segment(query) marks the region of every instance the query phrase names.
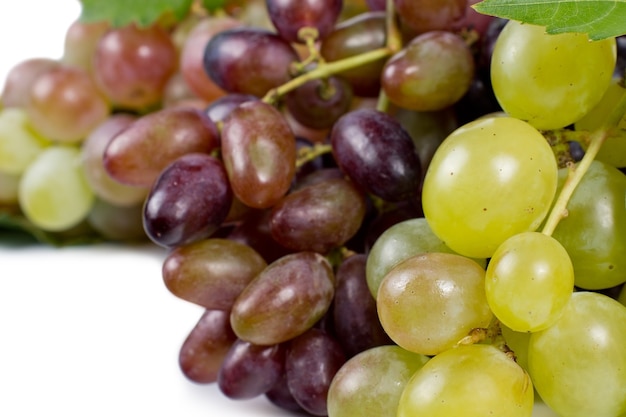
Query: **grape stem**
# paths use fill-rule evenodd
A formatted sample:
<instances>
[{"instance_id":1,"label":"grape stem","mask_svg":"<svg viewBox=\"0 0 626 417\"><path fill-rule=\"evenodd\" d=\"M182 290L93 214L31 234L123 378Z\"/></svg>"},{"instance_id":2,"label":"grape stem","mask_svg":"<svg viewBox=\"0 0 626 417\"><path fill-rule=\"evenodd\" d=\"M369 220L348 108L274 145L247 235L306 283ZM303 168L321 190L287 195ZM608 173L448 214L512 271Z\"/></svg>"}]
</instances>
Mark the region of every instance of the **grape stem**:
<instances>
[{"instance_id":1,"label":"grape stem","mask_svg":"<svg viewBox=\"0 0 626 417\"><path fill-rule=\"evenodd\" d=\"M395 8L394 0L386 0L386 47L393 51L399 51L402 47L402 37L396 21ZM378 111L385 112L388 110L390 103L388 97L381 87L378 97L376 108Z\"/></svg>"},{"instance_id":2,"label":"grape stem","mask_svg":"<svg viewBox=\"0 0 626 417\"><path fill-rule=\"evenodd\" d=\"M568 164L568 175L563 187L556 201L542 230L542 233L551 236L560 221L568 215L567 205L576 188L589 168L605 140L609 135L609 129L601 129L591 133L589 146L583 158L575 167L573 163Z\"/></svg>"}]
</instances>

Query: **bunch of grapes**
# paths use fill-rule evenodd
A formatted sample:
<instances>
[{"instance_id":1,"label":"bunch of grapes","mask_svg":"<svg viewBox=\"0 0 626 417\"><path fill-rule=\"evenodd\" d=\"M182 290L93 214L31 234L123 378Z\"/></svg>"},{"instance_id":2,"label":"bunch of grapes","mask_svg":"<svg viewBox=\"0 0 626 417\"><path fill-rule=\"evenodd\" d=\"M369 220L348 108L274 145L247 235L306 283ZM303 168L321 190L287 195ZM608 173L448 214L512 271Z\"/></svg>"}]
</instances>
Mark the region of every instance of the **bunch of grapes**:
<instances>
[{"instance_id":1,"label":"bunch of grapes","mask_svg":"<svg viewBox=\"0 0 626 417\"><path fill-rule=\"evenodd\" d=\"M265 397L279 408L321 416L531 416L540 399L562 417L620 417L626 415L626 184L626 132L621 124L626 108L624 74L615 37L591 43L585 34L546 35L544 28L477 14L467 0L300 0L232 1L216 14L195 6L181 22L165 18L147 27L75 22L67 31L65 55L59 60L34 58L15 65L6 82L0 113L0 202L2 210L46 233L75 236L93 232L116 242L146 239L166 249L161 276L169 292L205 310L180 347L180 370L195 384L215 383L229 399Z\"/></svg>"}]
</instances>

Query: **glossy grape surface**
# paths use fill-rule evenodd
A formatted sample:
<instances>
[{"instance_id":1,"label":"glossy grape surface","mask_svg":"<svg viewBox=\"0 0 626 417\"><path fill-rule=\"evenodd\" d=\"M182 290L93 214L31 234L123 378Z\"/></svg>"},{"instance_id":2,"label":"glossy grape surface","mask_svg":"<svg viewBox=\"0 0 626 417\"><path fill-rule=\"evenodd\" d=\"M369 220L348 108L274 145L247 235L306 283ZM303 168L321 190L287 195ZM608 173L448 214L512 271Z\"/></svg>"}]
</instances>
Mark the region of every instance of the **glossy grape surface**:
<instances>
[{"instance_id":1,"label":"glossy grape surface","mask_svg":"<svg viewBox=\"0 0 626 417\"><path fill-rule=\"evenodd\" d=\"M318 39L323 39L333 29L343 7L343 0L266 0L267 10L269 16L275 28L282 38L290 42L298 42L305 43L299 36L300 29L305 28L315 28L318 33Z\"/></svg>"},{"instance_id":2,"label":"glossy grape surface","mask_svg":"<svg viewBox=\"0 0 626 417\"><path fill-rule=\"evenodd\" d=\"M249 342L262 345L269 345L284 342L306 332L326 313L331 304L334 293L334 275L328 260L315 252L299 252L285 256L270 264L247 286L236 300L231 312L231 324L238 337Z\"/></svg>"},{"instance_id":3,"label":"glossy grape surface","mask_svg":"<svg viewBox=\"0 0 626 417\"><path fill-rule=\"evenodd\" d=\"M531 417L533 408L533 386L528 374L503 352L490 345L475 344L450 349L434 357L418 370L408 383L400 400L397 417L430 416L435 417L462 416L475 417L492 415L516 417Z\"/></svg>"},{"instance_id":4,"label":"glossy grape surface","mask_svg":"<svg viewBox=\"0 0 626 417\"><path fill-rule=\"evenodd\" d=\"M496 43L491 62L491 78L495 95L504 110L511 116L525 120L535 127L542 130L562 128L577 121L599 102L610 83L616 61L616 45L614 37L599 41L589 41L587 35L572 33L548 35L543 27L510 21L501 32ZM585 61L587 65L580 65L581 60Z\"/></svg>"},{"instance_id":5,"label":"glossy grape surface","mask_svg":"<svg viewBox=\"0 0 626 417\"><path fill-rule=\"evenodd\" d=\"M513 330L520 332L533 332L547 328L559 318L569 300L574 287L574 268L566 250L556 239L538 232L519 233L501 244L491 258L486 271L486 293L489 306L499 320Z\"/></svg>"},{"instance_id":6,"label":"glossy grape surface","mask_svg":"<svg viewBox=\"0 0 626 417\"><path fill-rule=\"evenodd\" d=\"M626 307L615 300L601 294L582 291L573 294L562 316L554 325L543 331L532 334L530 338L528 357L530 374L538 392L546 403L559 414L574 417L580 417L593 415L601 417L619 416L626 412L626 318Z\"/></svg>"},{"instance_id":7,"label":"glossy grape surface","mask_svg":"<svg viewBox=\"0 0 626 417\"><path fill-rule=\"evenodd\" d=\"M508 117L491 117L471 122L459 128L446 138L434 155L424 180L422 195L424 214L435 234L449 247L462 255L480 258L489 258L503 241L518 233L536 230L548 212L556 192L558 172L556 161L552 150L543 136L526 122Z\"/></svg>"},{"instance_id":8,"label":"glossy grape surface","mask_svg":"<svg viewBox=\"0 0 626 417\"><path fill-rule=\"evenodd\" d=\"M446 253L426 253L412 257L400 263L388 272L380 285L377 296L377 306L380 321L387 334L400 346L410 351L426 355L435 355L453 347L474 328L487 327L492 318L492 313L487 303L484 288L484 269L474 261L459 255Z\"/></svg>"},{"instance_id":9,"label":"glossy grape surface","mask_svg":"<svg viewBox=\"0 0 626 417\"><path fill-rule=\"evenodd\" d=\"M413 353L394 345L386 345L365 350L347 361L337 373L330 387L328 395L328 417L352 417L356 415L367 417L396 417L396 413L402 392L410 379L428 360L427 356Z\"/></svg>"}]
</instances>

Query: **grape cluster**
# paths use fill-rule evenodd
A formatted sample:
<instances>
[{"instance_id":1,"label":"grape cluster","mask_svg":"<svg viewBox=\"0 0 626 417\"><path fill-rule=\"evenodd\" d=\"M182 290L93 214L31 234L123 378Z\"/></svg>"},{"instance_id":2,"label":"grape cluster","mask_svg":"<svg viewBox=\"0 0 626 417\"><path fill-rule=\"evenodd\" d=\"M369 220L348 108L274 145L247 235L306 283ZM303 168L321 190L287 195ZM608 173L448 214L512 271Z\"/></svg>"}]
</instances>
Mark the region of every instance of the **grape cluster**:
<instances>
[{"instance_id":1,"label":"grape cluster","mask_svg":"<svg viewBox=\"0 0 626 417\"><path fill-rule=\"evenodd\" d=\"M232 1L214 14L196 8L182 21L163 20L146 27L76 22L67 30L65 54L58 60L34 58L15 65L7 78L0 113L0 204L4 211L47 233L77 235L93 232L115 241L147 240L166 249L161 275L169 292L204 309L180 347L179 366L187 379L200 384L216 383L227 398L242 399L264 396L279 408L323 416L531 416L539 399L563 417L620 417L626 414L626 180L625 87L616 39L590 42L584 34L547 35L542 28L477 14L467 0L366 1L316 0Z\"/></svg>"}]
</instances>

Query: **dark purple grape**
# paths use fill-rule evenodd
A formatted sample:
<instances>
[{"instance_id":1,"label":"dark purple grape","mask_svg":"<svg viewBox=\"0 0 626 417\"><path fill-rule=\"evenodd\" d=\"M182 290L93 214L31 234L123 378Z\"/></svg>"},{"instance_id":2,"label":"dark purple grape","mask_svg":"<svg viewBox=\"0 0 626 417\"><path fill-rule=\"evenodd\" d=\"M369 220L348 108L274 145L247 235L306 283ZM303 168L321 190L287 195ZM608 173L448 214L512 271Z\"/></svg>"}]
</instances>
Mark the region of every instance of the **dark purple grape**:
<instances>
[{"instance_id":1,"label":"dark purple grape","mask_svg":"<svg viewBox=\"0 0 626 417\"><path fill-rule=\"evenodd\" d=\"M170 292L180 298L212 310L221 310L230 311L235 300L243 290L267 265L263 258L252 248L244 244L227 239L219 238L210 238L193 243L177 247L170 251L163 263L162 270L162 276L165 285Z\"/></svg>"},{"instance_id":2,"label":"dark purple grape","mask_svg":"<svg viewBox=\"0 0 626 417\"><path fill-rule=\"evenodd\" d=\"M315 325L326 312L331 304L334 293L334 274L329 261L321 255L313 252L298 252L283 257L268 265L244 290L236 300L231 313L231 325L239 338L260 345L271 345L284 342L302 334Z\"/></svg>"},{"instance_id":3,"label":"dark purple grape","mask_svg":"<svg viewBox=\"0 0 626 417\"><path fill-rule=\"evenodd\" d=\"M227 237L229 239L249 246L254 249L269 263L270 263L292 252L292 251L279 244L271 235L270 225L271 211L269 208L264 210L255 210L249 213L231 230Z\"/></svg>"},{"instance_id":4,"label":"dark purple grape","mask_svg":"<svg viewBox=\"0 0 626 417\"><path fill-rule=\"evenodd\" d=\"M365 200L362 192L349 180L342 178L337 178L324 181L302 188L289 194L273 207L270 223L272 237L282 245L295 251L313 251L323 254L328 253L331 249L339 247L349 240L359 230L365 214Z\"/></svg>"},{"instance_id":5,"label":"dark purple grape","mask_svg":"<svg viewBox=\"0 0 626 417\"><path fill-rule=\"evenodd\" d=\"M318 29L318 39L324 38L333 28L341 12L343 5L343 0L266 0L266 4L269 17L280 36L290 42L298 43L303 41L299 36L300 29L307 27Z\"/></svg>"},{"instance_id":6,"label":"dark purple grape","mask_svg":"<svg viewBox=\"0 0 626 417\"><path fill-rule=\"evenodd\" d=\"M331 381L339 369L345 363L346 358L339 343L326 333L316 328L313 328L291 341L287 352L286 365L287 382L291 393L300 406L312 415L327 416L327 396Z\"/></svg>"},{"instance_id":7,"label":"dark purple grape","mask_svg":"<svg viewBox=\"0 0 626 417\"><path fill-rule=\"evenodd\" d=\"M289 389L287 381L286 372L283 372L280 379L265 395L265 396L271 403L280 408L288 411L297 412L302 412L304 411L294 398Z\"/></svg>"},{"instance_id":8,"label":"dark purple grape","mask_svg":"<svg viewBox=\"0 0 626 417\"><path fill-rule=\"evenodd\" d=\"M376 302L369 289L366 279L366 266L367 256L363 254L355 254L345 259L340 265L336 273L337 286L333 306L334 328L336 339L341 345L347 356L351 357L369 348L393 343L383 329L378 318Z\"/></svg>"},{"instance_id":9,"label":"dark purple grape","mask_svg":"<svg viewBox=\"0 0 626 417\"><path fill-rule=\"evenodd\" d=\"M315 129L326 129L331 127L339 117L346 113L350 108L353 96L352 89L348 82L338 77L330 77L327 79L318 79L310 81L292 91L285 96L285 104L288 110L295 119L304 126Z\"/></svg>"},{"instance_id":10,"label":"dark purple grape","mask_svg":"<svg viewBox=\"0 0 626 417\"><path fill-rule=\"evenodd\" d=\"M219 372L217 381L219 389L228 397L234 399L250 399L264 394L279 382L284 372L285 356L285 346L281 344L266 346L255 345L238 339L230 348L223 361Z\"/></svg>"},{"instance_id":11,"label":"dark purple grape","mask_svg":"<svg viewBox=\"0 0 626 417\"><path fill-rule=\"evenodd\" d=\"M339 23L331 33L321 42L320 51L325 60L331 62L350 57L376 49L384 47L386 42L386 18L384 12L366 12ZM386 59L381 59L357 68L343 71L338 74L350 83L355 95L366 97L378 96L380 89L380 75Z\"/></svg>"},{"instance_id":12,"label":"dark purple grape","mask_svg":"<svg viewBox=\"0 0 626 417\"><path fill-rule=\"evenodd\" d=\"M230 112L241 104L247 101L257 100L258 97L248 94L231 93L216 99L208 105L205 111L209 118L215 123L223 121L230 113Z\"/></svg>"},{"instance_id":13,"label":"dark purple grape","mask_svg":"<svg viewBox=\"0 0 626 417\"><path fill-rule=\"evenodd\" d=\"M351 111L338 120L331 132L331 142L335 158L341 170L362 188L386 201L399 201L413 198L418 192L421 179L421 170L420 161L413 142L410 136L396 120L387 114L376 110L366 109Z\"/></svg>"},{"instance_id":14,"label":"dark purple grape","mask_svg":"<svg viewBox=\"0 0 626 417\"><path fill-rule=\"evenodd\" d=\"M234 194L241 202L253 208L267 208L272 206L286 194L290 187L296 171L296 141L293 133L281 113L273 106L260 100L245 102L233 110L224 121L221 132L222 156Z\"/></svg>"},{"instance_id":15,"label":"dark purple grape","mask_svg":"<svg viewBox=\"0 0 626 417\"><path fill-rule=\"evenodd\" d=\"M193 382L206 384L216 382L223 359L237 338L230 326L228 312L219 310L206 310L182 344L179 354L179 365L183 374Z\"/></svg>"},{"instance_id":16,"label":"dark purple grape","mask_svg":"<svg viewBox=\"0 0 626 417\"><path fill-rule=\"evenodd\" d=\"M205 71L214 82L227 92L249 94L262 97L270 90L283 84L290 80L290 65L299 60L298 54L292 46L278 35L264 29L247 27L224 30L212 37L206 47L203 59Z\"/></svg>"},{"instance_id":17,"label":"dark purple grape","mask_svg":"<svg viewBox=\"0 0 626 417\"><path fill-rule=\"evenodd\" d=\"M226 172L220 160L208 154L190 153L179 158L165 168L152 187L145 201L143 220L144 228L148 237L161 246L170 247L187 244L207 238L218 229L226 218L232 203L233 197Z\"/></svg>"}]
</instances>

